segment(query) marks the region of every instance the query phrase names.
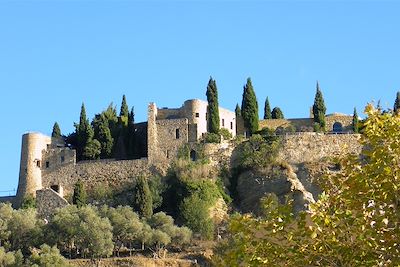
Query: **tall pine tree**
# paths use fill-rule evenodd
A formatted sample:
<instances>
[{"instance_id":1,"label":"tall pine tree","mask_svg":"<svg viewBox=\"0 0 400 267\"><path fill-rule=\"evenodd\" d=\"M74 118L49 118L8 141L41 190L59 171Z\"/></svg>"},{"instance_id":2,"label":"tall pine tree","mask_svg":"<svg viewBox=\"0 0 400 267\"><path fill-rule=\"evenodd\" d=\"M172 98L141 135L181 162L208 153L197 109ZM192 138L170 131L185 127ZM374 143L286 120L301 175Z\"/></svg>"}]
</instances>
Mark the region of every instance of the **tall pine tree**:
<instances>
[{"instance_id":1,"label":"tall pine tree","mask_svg":"<svg viewBox=\"0 0 400 267\"><path fill-rule=\"evenodd\" d=\"M112 157L113 146L114 144L114 139L112 136L112 134L109 126L109 122L105 114L105 110L101 113L96 115L92 123L94 130L94 138L98 140L100 142L101 148L100 158L108 158Z\"/></svg>"},{"instance_id":2,"label":"tall pine tree","mask_svg":"<svg viewBox=\"0 0 400 267\"><path fill-rule=\"evenodd\" d=\"M244 87L242 102L241 112L243 120L244 120L244 125L248 131L249 131L250 135L258 131L259 124L258 109L258 105L255 93L252 84L250 77L249 79L248 77L246 85Z\"/></svg>"},{"instance_id":3,"label":"tall pine tree","mask_svg":"<svg viewBox=\"0 0 400 267\"><path fill-rule=\"evenodd\" d=\"M316 93L313 106L313 111L314 121L318 126L317 128L323 131L325 130L326 123L325 122L325 117L326 109L322 93L319 87L319 83L317 81L316 89Z\"/></svg>"},{"instance_id":4,"label":"tall pine tree","mask_svg":"<svg viewBox=\"0 0 400 267\"><path fill-rule=\"evenodd\" d=\"M235 108L235 112L236 118L241 117L241 109L238 103Z\"/></svg>"},{"instance_id":5,"label":"tall pine tree","mask_svg":"<svg viewBox=\"0 0 400 267\"><path fill-rule=\"evenodd\" d=\"M400 92L397 92L396 99L394 105L394 109L393 109L395 113L398 113L400 110Z\"/></svg>"},{"instance_id":6,"label":"tall pine tree","mask_svg":"<svg viewBox=\"0 0 400 267\"><path fill-rule=\"evenodd\" d=\"M359 122L358 115L356 109L357 108L354 108L353 117L352 123L353 131L354 133L358 133L359 131Z\"/></svg>"},{"instance_id":7,"label":"tall pine tree","mask_svg":"<svg viewBox=\"0 0 400 267\"><path fill-rule=\"evenodd\" d=\"M265 101L264 110L264 119L271 119L272 117L270 105L268 97L267 97Z\"/></svg>"},{"instance_id":8,"label":"tall pine tree","mask_svg":"<svg viewBox=\"0 0 400 267\"><path fill-rule=\"evenodd\" d=\"M53 126L52 133L52 135L51 136L55 138L60 138L62 137L60 128L58 123L56 121Z\"/></svg>"},{"instance_id":9,"label":"tall pine tree","mask_svg":"<svg viewBox=\"0 0 400 267\"><path fill-rule=\"evenodd\" d=\"M151 191L150 191L148 183L146 178L142 176L140 176L136 184L134 192L134 207L137 212L142 216L147 218L151 216L153 212L153 207Z\"/></svg>"},{"instance_id":10,"label":"tall pine tree","mask_svg":"<svg viewBox=\"0 0 400 267\"><path fill-rule=\"evenodd\" d=\"M220 125L219 111L218 96L216 81L211 78L213 77L210 77L207 87L207 89L206 94L208 103L207 110L208 117L207 120L207 124L208 132L217 134L219 133Z\"/></svg>"}]
</instances>

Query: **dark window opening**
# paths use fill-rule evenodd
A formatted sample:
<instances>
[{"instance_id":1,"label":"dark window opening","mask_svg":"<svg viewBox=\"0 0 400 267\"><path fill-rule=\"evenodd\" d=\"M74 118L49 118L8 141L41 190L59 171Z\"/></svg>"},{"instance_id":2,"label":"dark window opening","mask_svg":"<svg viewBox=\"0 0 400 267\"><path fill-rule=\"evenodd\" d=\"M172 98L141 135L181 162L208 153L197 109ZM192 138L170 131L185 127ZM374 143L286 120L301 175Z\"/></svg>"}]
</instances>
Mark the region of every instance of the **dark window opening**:
<instances>
[{"instance_id":1,"label":"dark window opening","mask_svg":"<svg viewBox=\"0 0 400 267\"><path fill-rule=\"evenodd\" d=\"M49 187L51 188L51 189L58 193L60 193L60 186L58 185L53 185Z\"/></svg>"},{"instance_id":2,"label":"dark window opening","mask_svg":"<svg viewBox=\"0 0 400 267\"><path fill-rule=\"evenodd\" d=\"M41 166L41 162L42 161L38 160L36 162L37 167L40 168Z\"/></svg>"},{"instance_id":3,"label":"dark window opening","mask_svg":"<svg viewBox=\"0 0 400 267\"><path fill-rule=\"evenodd\" d=\"M170 154L168 149L166 152L166 157L169 158Z\"/></svg>"},{"instance_id":4,"label":"dark window opening","mask_svg":"<svg viewBox=\"0 0 400 267\"><path fill-rule=\"evenodd\" d=\"M50 144L48 144L46 146L48 150L50 148Z\"/></svg>"},{"instance_id":5,"label":"dark window opening","mask_svg":"<svg viewBox=\"0 0 400 267\"><path fill-rule=\"evenodd\" d=\"M224 124L224 119L222 119L222 127L226 126L224 125L225 123Z\"/></svg>"},{"instance_id":6,"label":"dark window opening","mask_svg":"<svg viewBox=\"0 0 400 267\"><path fill-rule=\"evenodd\" d=\"M230 129L233 130L233 122L230 122Z\"/></svg>"},{"instance_id":7,"label":"dark window opening","mask_svg":"<svg viewBox=\"0 0 400 267\"><path fill-rule=\"evenodd\" d=\"M62 164L65 160L65 157L63 156L61 156L61 162Z\"/></svg>"},{"instance_id":8,"label":"dark window opening","mask_svg":"<svg viewBox=\"0 0 400 267\"><path fill-rule=\"evenodd\" d=\"M179 129L176 129L176 139L179 139L180 137L180 133Z\"/></svg>"},{"instance_id":9,"label":"dark window opening","mask_svg":"<svg viewBox=\"0 0 400 267\"><path fill-rule=\"evenodd\" d=\"M50 166L50 162L48 161L46 161L46 168L49 168Z\"/></svg>"},{"instance_id":10,"label":"dark window opening","mask_svg":"<svg viewBox=\"0 0 400 267\"><path fill-rule=\"evenodd\" d=\"M190 158L192 161L196 161L197 157L196 152L195 150L191 150L190 153Z\"/></svg>"},{"instance_id":11,"label":"dark window opening","mask_svg":"<svg viewBox=\"0 0 400 267\"><path fill-rule=\"evenodd\" d=\"M195 117L198 118L199 118L199 113L195 113Z\"/></svg>"},{"instance_id":12,"label":"dark window opening","mask_svg":"<svg viewBox=\"0 0 400 267\"><path fill-rule=\"evenodd\" d=\"M342 132L343 131L343 127L341 123L339 122L335 122L333 125L333 132L338 133Z\"/></svg>"}]
</instances>

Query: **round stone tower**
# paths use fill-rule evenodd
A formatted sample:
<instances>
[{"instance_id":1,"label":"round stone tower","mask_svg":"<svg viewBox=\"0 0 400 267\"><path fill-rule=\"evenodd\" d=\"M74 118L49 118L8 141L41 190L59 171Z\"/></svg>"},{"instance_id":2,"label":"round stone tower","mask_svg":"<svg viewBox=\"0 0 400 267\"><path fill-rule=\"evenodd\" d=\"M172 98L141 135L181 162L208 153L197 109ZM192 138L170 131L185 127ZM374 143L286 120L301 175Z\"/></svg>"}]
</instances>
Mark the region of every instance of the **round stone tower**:
<instances>
[{"instance_id":1,"label":"round stone tower","mask_svg":"<svg viewBox=\"0 0 400 267\"><path fill-rule=\"evenodd\" d=\"M20 164L19 181L16 199L16 204L18 208L25 197L31 195L35 197L36 195L36 190L42 189L42 177L41 172L42 164L42 152L48 148L51 144L51 137L44 135L40 133L27 133L22 136L22 143Z\"/></svg>"},{"instance_id":2,"label":"round stone tower","mask_svg":"<svg viewBox=\"0 0 400 267\"><path fill-rule=\"evenodd\" d=\"M197 124L197 138L201 138L202 134L207 132L207 110L208 102L197 99L192 99L184 102L183 111L185 117L188 118L190 124Z\"/></svg>"}]
</instances>

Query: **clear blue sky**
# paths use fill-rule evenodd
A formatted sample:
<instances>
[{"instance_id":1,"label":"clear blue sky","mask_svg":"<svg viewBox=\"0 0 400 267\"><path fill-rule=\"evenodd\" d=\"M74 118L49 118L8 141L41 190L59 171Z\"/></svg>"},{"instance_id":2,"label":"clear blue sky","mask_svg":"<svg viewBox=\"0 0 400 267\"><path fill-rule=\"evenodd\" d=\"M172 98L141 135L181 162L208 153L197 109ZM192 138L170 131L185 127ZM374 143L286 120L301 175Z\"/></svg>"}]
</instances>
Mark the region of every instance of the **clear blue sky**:
<instances>
[{"instance_id":1,"label":"clear blue sky","mask_svg":"<svg viewBox=\"0 0 400 267\"><path fill-rule=\"evenodd\" d=\"M276 2L264 1L77 1L0 1L0 85L1 99L0 112L2 116L0 138L0 191L17 189L21 140L23 132L34 131L50 134L53 123L58 121L64 134L74 131L73 124L79 120L80 104L84 102L90 117L107 107L110 102L120 105L122 94L126 94L129 106L135 105L136 121L145 121L148 102L155 101L159 106L178 107L188 98L205 98L205 90L210 75L216 79L221 106L232 109L241 99L242 90L247 77L251 76L261 111L266 95L273 106L279 106L287 117L307 117L314 98L316 79L320 82L328 112L352 113L354 106L361 112L367 102L380 99L383 107L392 107L396 93L400 88L400 2L297 1Z\"/></svg>"}]
</instances>

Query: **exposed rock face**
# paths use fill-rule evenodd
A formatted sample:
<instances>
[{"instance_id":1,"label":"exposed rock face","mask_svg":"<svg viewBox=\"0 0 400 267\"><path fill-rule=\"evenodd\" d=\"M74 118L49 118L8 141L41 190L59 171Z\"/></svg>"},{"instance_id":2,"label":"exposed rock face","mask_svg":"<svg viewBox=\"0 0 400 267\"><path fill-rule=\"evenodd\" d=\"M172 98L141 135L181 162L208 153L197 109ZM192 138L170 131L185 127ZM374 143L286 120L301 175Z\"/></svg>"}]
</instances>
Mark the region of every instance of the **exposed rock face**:
<instances>
[{"instance_id":1,"label":"exposed rock face","mask_svg":"<svg viewBox=\"0 0 400 267\"><path fill-rule=\"evenodd\" d=\"M274 193L283 204L286 198L288 197L294 200L294 211L297 212L306 209L310 203L315 202L313 195L308 191L305 188L293 170L291 166L283 164L279 166L273 166L267 170L255 171L247 171L241 174L238 178L238 184L237 189L240 200L240 208L245 212L253 212L258 213L260 210L260 199L270 193Z\"/></svg>"}]
</instances>

